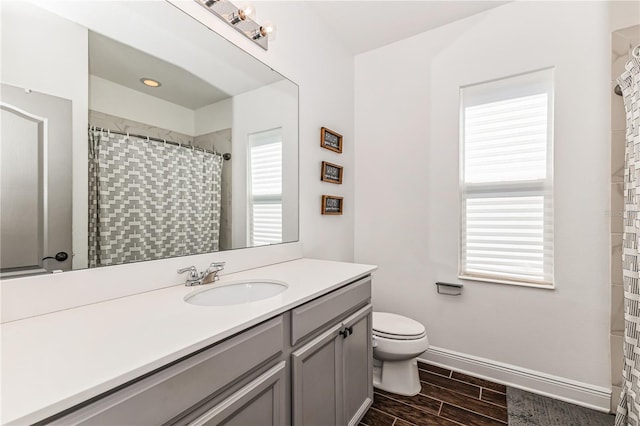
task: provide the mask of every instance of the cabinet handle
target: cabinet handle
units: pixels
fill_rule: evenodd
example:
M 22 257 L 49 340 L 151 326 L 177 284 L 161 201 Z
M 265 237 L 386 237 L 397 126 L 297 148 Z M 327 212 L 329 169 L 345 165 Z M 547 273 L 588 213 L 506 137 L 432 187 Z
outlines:
M 344 330 L 343 330 L 338 333 L 341 335 L 346 339 L 349 335 L 353 334 L 353 327 L 345 327 Z

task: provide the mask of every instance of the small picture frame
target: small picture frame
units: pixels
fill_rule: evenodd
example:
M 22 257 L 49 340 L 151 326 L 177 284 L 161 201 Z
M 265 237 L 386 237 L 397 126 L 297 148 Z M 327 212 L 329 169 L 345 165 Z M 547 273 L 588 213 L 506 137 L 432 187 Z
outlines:
M 334 196 L 326 195 L 322 195 L 322 215 L 343 215 L 343 197 Z
M 342 184 L 343 176 L 343 167 L 338 165 L 323 161 L 321 171 L 321 181 L 337 184 Z
M 320 143 L 322 147 L 338 153 L 342 153 L 342 143 L 343 137 L 338 133 L 325 127 L 321 127 L 321 138 Z

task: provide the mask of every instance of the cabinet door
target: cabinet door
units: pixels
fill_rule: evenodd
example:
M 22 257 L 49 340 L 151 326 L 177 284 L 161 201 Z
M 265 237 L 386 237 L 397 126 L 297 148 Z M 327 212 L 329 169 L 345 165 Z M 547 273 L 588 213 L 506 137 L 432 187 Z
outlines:
M 292 354 L 292 392 L 293 424 L 297 426 L 328 425 L 343 425 L 342 389 L 342 343 L 343 337 L 339 333 L 343 330 L 340 322 Z
M 351 426 L 357 424 L 373 402 L 373 391 L 372 370 L 373 366 L 371 328 L 372 324 L 372 306 L 368 305 L 351 316 L 343 322 L 343 327 L 347 329 L 349 334 L 343 341 L 343 385 L 345 424 Z
M 286 399 L 285 385 L 286 375 L 285 367 L 287 362 L 283 361 L 223 401 L 189 424 L 191 426 L 235 425 L 240 426 L 272 426 L 283 425 L 285 421 Z

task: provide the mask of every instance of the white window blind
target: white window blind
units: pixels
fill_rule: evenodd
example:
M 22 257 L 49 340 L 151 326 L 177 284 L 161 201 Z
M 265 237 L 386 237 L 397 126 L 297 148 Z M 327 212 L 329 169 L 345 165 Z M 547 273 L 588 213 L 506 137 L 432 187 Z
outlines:
M 280 243 L 282 242 L 282 139 L 280 130 L 278 129 L 250 135 L 249 172 L 250 176 L 249 223 L 249 242 L 251 246 Z
M 552 141 L 553 93 L 553 71 L 549 69 L 528 74 L 463 88 L 461 111 L 461 179 L 462 199 L 460 277 L 500 282 L 553 285 L 553 145 Z

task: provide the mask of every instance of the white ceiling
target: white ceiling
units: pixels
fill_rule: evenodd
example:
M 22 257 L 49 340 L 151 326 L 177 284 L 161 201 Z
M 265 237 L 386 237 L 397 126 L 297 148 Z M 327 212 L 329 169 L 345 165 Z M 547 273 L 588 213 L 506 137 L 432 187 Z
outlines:
M 504 4 L 509 1 L 442 1 L 420 0 L 409 1 L 399 0 L 359 1 L 347 0 L 339 1 L 323 0 L 321 1 L 310 1 L 309 4 L 314 10 L 326 23 L 333 35 L 345 45 L 354 54 L 365 52 L 467 17 Z
M 132 89 L 194 110 L 213 103 L 226 99 L 229 95 L 181 68 L 138 50 L 93 32 L 89 30 L 89 73 L 94 75 Z M 142 77 L 155 79 L 163 85 L 154 89 L 139 82 Z

